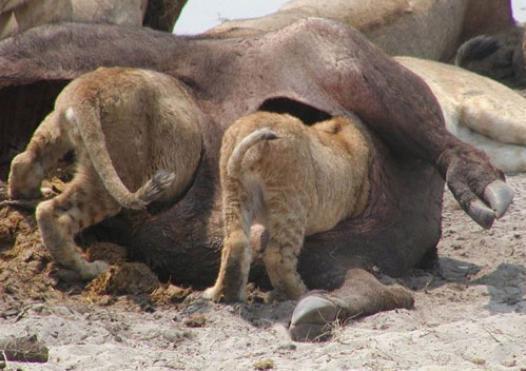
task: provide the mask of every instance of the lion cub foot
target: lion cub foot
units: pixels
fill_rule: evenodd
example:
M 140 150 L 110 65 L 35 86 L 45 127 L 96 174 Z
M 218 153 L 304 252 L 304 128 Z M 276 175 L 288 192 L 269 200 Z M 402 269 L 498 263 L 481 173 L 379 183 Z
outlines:
M 44 176 L 44 171 L 41 165 L 37 162 L 33 161 L 31 152 L 22 152 L 13 158 L 10 167 L 7 189 L 8 198 L 13 200 L 24 199 L 37 199 L 41 197 L 40 185 Z
M 273 290 L 267 292 L 262 295 L 263 302 L 267 304 L 270 304 L 284 301 L 289 300 L 289 298 L 286 293 L 282 290 L 277 289 L 273 289 Z
M 223 287 L 215 285 L 203 291 L 202 296 L 204 298 L 216 302 L 223 302 L 227 303 L 238 302 L 247 302 L 247 297 L 246 292 L 244 289 L 237 292 L 231 292 L 231 290 L 225 290 Z
M 97 261 L 89 262 L 83 261 L 83 264 L 76 270 L 79 274 L 81 279 L 85 281 L 88 281 L 93 279 L 99 275 L 109 270 L 110 265 L 106 262 L 99 260 L 95 260 Z
M 202 297 L 205 299 L 210 300 L 215 302 L 219 302 L 223 296 L 221 292 L 214 286 L 213 286 L 206 289 L 202 292 Z
M 93 279 L 99 275 L 109 270 L 110 265 L 103 261 L 96 261 L 92 262 L 83 262 L 74 266 L 64 265 L 60 265 L 60 264 L 55 267 L 55 275 L 62 281 L 67 282 L 88 281 Z

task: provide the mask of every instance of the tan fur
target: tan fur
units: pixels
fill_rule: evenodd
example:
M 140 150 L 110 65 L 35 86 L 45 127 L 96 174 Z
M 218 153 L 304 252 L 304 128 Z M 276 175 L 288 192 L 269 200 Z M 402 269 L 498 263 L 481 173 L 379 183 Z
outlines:
M 119 212 L 123 207 L 142 208 L 155 199 L 167 201 L 175 197 L 188 186 L 198 165 L 202 145 L 199 124 L 199 113 L 191 98 L 174 78 L 160 73 L 144 70 L 120 68 L 102 68 L 84 75 L 69 84 L 57 98 L 54 111 L 48 115 L 35 132 L 25 151 L 14 158 L 9 174 L 8 191 L 10 198 L 30 198 L 39 196 L 41 183 L 45 174 L 57 166 L 57 162 L 68 150 L 74 150 L 77 161 L 76 173 L 61 194 L 53 199 L 40 203 L 35 212 L 44 243 L 58 263 L 76 271 L 85 279 L 92 278 L 106 269 L 108 265 L 99 261 L 88 263 L 79 254 L 73 239 L 74 235 L 81 230 Z M 137 190 L 133 194 L 128 189 Z
M 108 23 L 129 26 L 141 26 L 148 0 L 99 0 L 95 1 L 77 0 L 9 0 L 0 2 L 0 39 L 15 35 L 33 27 L 50 23 L 63 22 Z
M 364 33 L 367 38 L 390 55 L 412 56 L 436 60 L 450 59 L 460 44 L 468 38 L 485 33 L 492 33 L 507 29 L 513 25 L 511 13 L 511 0 L 332 0 L 328 2 L 321 2 L 317 0 L 290 0 L 276 12 L 262 17 L 227 21 L 206 32 L 217 37 L 238 37 L 255 35 L 260 33 L 278 30 L 300 19 L 315 17 L 334 19 L 353 27 Z
M 263 253 L 263 259 L 272 284 L 278 297 L 297 298 L 307 290 L 296 269 L 298 256 L 301 250 L 305 236 L 332 229 L 340 220 L 360 214 L 365 208 L 369 191 L 368 172 L 370 157 L 369 140 L 357 117 L 338 117 L 309 127 L 290 115 L 259 112 L 238 120 L 226 131 L 221 148 L 220 166 L 225 234 L 220 271 L 215 286 L 205 292 L 206 297 L 216 300 L 245 300 L 245 288 L 252 258 L 249 243 L 250 226 L 256 221 L 264 225 L 269 234 L 269 239 Z
M 483 150 L 488 155 L 495 166 L 507 173 L 526 172 L 526 100 L 513 90 L 491 79 L 465 70 L 456 66 L 421 59 L 406 57 L 395 57 L 397 61 L 423 79 L 428 85 L 440 104 L 448 131 L 463 141 Z

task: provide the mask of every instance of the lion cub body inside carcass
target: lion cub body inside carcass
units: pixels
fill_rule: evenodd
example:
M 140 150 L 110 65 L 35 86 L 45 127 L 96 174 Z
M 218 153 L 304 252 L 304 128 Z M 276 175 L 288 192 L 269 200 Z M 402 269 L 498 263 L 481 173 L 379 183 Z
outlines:
M 192 99 L 175 78 L 148 70 L 120 68 L 99 68 L 72 81 L 57 98 L 54 109 L 38 127 L 24 152 L 16 156 L 12 162 L 8 182 L 8 192 L 11 199 L 27 199 L 39 197 L 41 183 L 46 173 L 56 168 L 58 160 L 73 149 L 76 159 L 76 169 L 74 177 L 57 197 L 40 203 L 36 210 L 36 217 L 43 241 L 57 263 L 78 272 L 83 279 L 90 279 L 107 269 L 107 264 L 101 261 L 87 262 L 80 255 L 73 239 L 77 232 L 119 212 L 123 208 L 141 209 L 154 200 L 169 201 L 182 192 L 190 183 L 199 161 L 202 146 L 199 125 L 199 112 Z
M 370 140 L 358 118 L 349 116 L 334 118 L 309 127 L 290 115 L 265 112 L 258 112 L 239 119 L 225 133 L 221 147 L 220 168 L 225 236 L 219 274 L 214 286 L 205 291 L 204 296 L 214 300 L 234 301 L 246 299 L 245 288 L 252 259 L 252 250 L 248 243 L 251 225 L 256 222 L 262 224 L 268 234 L 268 240 L 263 252 L 263 261 L 277 297 L 297 298 L 305 292 L 306 288 L 297 270 L 297 259 L 302 247 L 305 236 L 332 229 L 340 220 L 360 214 L 367 205 L 369 189 L 368 171 L 370 163 Z

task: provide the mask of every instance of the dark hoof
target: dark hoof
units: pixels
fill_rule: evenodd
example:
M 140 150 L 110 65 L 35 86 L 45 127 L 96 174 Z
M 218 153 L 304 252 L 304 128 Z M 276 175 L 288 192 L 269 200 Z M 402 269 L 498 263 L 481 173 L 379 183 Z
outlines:
M 475 199 L 470 203 L 467 211 L 471 218 L 481 226 L 486 229 L 489 229 L 492 225 L 494 221 L 496 216 L 494 211 L 488 207 L 479 199 Z
M 498 180 L 491 182 L 485 189 L 484 192 L 484 197 L 487 202 L 495 212 L 496 218 L 500 218 L 505 212 L 513 200 L 514 195 L 513 191 L 504 181 Z
M 289 332 L 293 340 L 298 341 L 322 341 L 328 339 L 331 333 L 331 325 L 336 321 L 341 310 L 339 306 L 332 301 L 320 295 L 311 294 L 301 299 L 296 306 L 293 312 L 289 328 Z
M 473 200 L 468 207 L 468 214 L 480 225 L 484 228 L 487 229 L 491 227 L 495 219 L 499 218 L 505 213 L 512 201 L 514 195 L 513 191 L 504 181 L 496 180 L 491 183 L 485 188 L 483 196 L 484 198 L 484 202 L 478 199 Z

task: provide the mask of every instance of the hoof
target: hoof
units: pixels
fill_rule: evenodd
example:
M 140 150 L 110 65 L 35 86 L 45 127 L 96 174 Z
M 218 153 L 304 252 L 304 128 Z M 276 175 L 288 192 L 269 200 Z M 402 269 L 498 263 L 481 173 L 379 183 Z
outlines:
M 495 219 L 500 218 L 505 212 L 507 210 L 513 199 L 514 194 L 512 189 L 504 182 L 500 180 L 496 180 L 491 183 L 485 188 L 483 198 L 484 196 L 484 202 L 478 199 L 473 200 L 469 205 L 467 212 L 479 225 L 488 230 L 492 225 Z
M 511 203 L 513 199 L 514 193 L 512 189 L 504 182 L 500 180 L 496 180 L 491 183 L 485 188 L 484 193 L 484 198 L 495 212 L 496 218 L 500 218 L 505 212 Z
M 484 204 L 481 200 L 475 198 L 469 205 L 467 212 L 475 222 L 485 229 L 490 229 L 496 217 L 495 212 Z
M 323 341 L 330 337 L 331 329 L 331 325 L 336 321 L 341 310 L 339 306 L 332 301 L 320 295 L 311 294 L 300 300 L 296 306 L 293 312 L 289 328 L 289 332 L 293 340 L 298 341 Z

